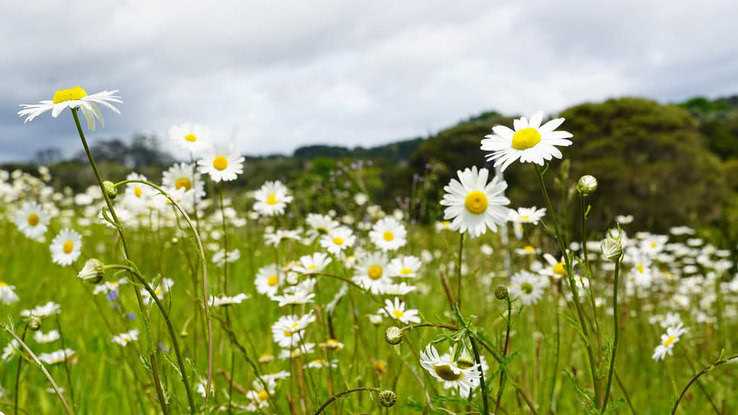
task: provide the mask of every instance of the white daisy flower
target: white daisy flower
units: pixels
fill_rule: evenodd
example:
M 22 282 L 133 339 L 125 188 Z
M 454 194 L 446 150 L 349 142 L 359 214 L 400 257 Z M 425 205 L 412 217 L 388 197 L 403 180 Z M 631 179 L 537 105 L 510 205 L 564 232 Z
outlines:
M 377 222 L 369 233 L 369 237 L 373 244 L 383 251 L 393 251 L 398 249 L 406 244 L 406 239 L 407 233 L 405 228 L 399 221 L 392 217 L 386 217 Z
M 8 305 L 19 301 L 19 298 L 15 292 L 15 286 L 11 286 L 4 282 L 0 280 L 0 303 Z
M 277 294 L 277 292 L 282 282 L 282 278 L 280 277 L 280 273 L 276 264 L 272 264 L 261 267 L 256 274 L 255 283 L 258 293 L 267 295 L 271 297 Z
M 53 262 L 65 266 L 70 265 L 75 262 L 81 253 L 81 246 L 82 238 L 80 234 L 73 230 L 64 228 L 52 241 L 50 248 Z
M 294 240 L 302 243 L 302 238 L 298 230 L 284 230 L 280 229 L 273 233 L 265 233 L 264 237 L 266 244 L 272 246 L 276 246 L 283 241 L 288 240 Z
M 4 361 L 8 361 L 17 355 L 20 355 L 22 351 L 22 348 L 17 340 L 13 339 L 3 348 L 3 353 L 0 358 Z
M 389 295 L 402 296 L 414 291 L 418 288 L 407 284 L 404 282 L 402 282 L 398 284 L 388 284 L 384 286 L 383 290 L 383 294 Z
M 311 312 L 300 317 L 293 315 L 285 315 L 280 317 L 272 326 L 273 340 L 282 347 L 287 348 L 291 348 L 300 343 L 303 337 L 300 333 L 303 330 L 311 323 L 315 320 L 315 315 Z
M 661 334 L 661 343 L 656 347 L 652 356 L 653 360 L 659 361 L 664 359 L 667 354 L 672 356 L 674 345 L 687 330 L 682 327 L 681 323 L 676 326 L 667 328 L 666 334 Z
M 194 206 L 196 202 L 199 202 L 206 194 L 204 189 L 205 183 L 200 174 L 193 165 L 186 163 L 179 163 L 173 165 L 163 173 L 162 183 L 165 188 L 175 190 L 183 191 L 183 200 L 188 207 Z
M 548 281 L 527 271 L 521 271 L 512 276 L 510 294 L 512 299 L 519 298 L 524 305 L 528 305 L 535 304 L 539 301 L 543 294 L 543 289 Z
M 420 268 L 422 264 L 419 258 L 412 256 L 402 256 L 392 260 L 388 266 L 388 272 L 391 277 L 414 278 L 418 277 L 417 272 Z
M 287 187 L 279 181 L 267 181 L 254 194 L 256 201 L 253 207 L 259 214 L 267 216 L 273 216 L 283 214 L 288 203 L 292 201 L 293 197 L 289 195 Z
M 51 218 L 39 203 L 33 202 L 25 202 L 15 214 L 15 223 L 19 230 L 30 239 L 40 239 L 45 233 Z
M 439 232 L 446 230 L 453 230 L 450 221 L 445 220 L 443 221 L 437 221 L 435 224 L 435 229 L 438 233 Z
M 254 389 L 247 392 L 246 397 L 252 401 L 253 408 L 248 408 L 247 411 L 256 412 L 260 409 L 268 406 L 269 397 L 275 393 L 276 383 L 274 380 L 267 380 L 262 377 L 263 383 L 258 379 L 254 380 L 252 385 Z M 266 386 L 263 384 L 266 383 Z
M 212 135 L 208 129 L 200 125 L 189 122 L 185 122 L 180 124 L 172 126 L 169 131 L 169 140 L 184 149 L 192 153 L 196 154 L 204 148 L 205 148 L 208 143 L 212 142 Z
M 330 217 L 331 216 L 317 214 L 313 213 L 309 213 L 306 219 L 306 223 L 311 227 L 311 231 L 318 235 L 324 235 L 328 234 L 335 229 L 339 227 L 339 223 Z
M 322 248 L 327 250 L 331 254 L 337 255 L 347 248 L 354 245 L 356 238 L 350 228 L 342 226 L 330 231 L 327 235 L 323 235 L 320 240 L 320 244 Z
M 115 95 L 119 90 L 103 91 L 92 95 L 88 95 L 85 90 L 78 86 L 70 89 L 57 90 L 51 100 L 44 100 L 37 104 L 20 104 L 23 109 L 18 112 L 18 116 L 25 117 L 24 123 L 31 121 L 38 116 L 48 111 L 52 111 L 52 117 L 56 118 L 64 109 L 69 108 L 71 109 L 80 108 L 87 122 L 88 128 L 93 131 L 95 130 L 95 119 L 99 120 L 104 128 L 104 120 L 98 106 L 99 105 L 105 106 L 120 115 L 119 110 L 113 105 L 122 103 L 120 97 Z
M 535 255 L 540 253 L 540 249 L 534 247 L 530 245 L 527 245 L 522 248 L 518 248 L 513 251 L 518 255 L 524 256 L 531 255 Z
M 157 285 L 154 289 L 155 294 L 159 300 L 163 300 L 166 293 L 168 293 L 171 289 L 175 283 L 173 279 L 167 278 L 163 278 L 161 283 Z M 148 291 L 142 289 L 141 293 L 142 297 L 144 303 L 148 305 L 152 300 L 151 296 Z
M 535 163 L 543 166 L 545 160 L 550 160 L 554 157 L 561 159 L 563 153 L 555 146 L 568 146 L 573 143 L 567 139 L 572 137 L 571 133 L 564 131 L 554 131 L 564 122 L 564 118 L 553 119 L 542 125 L 543 112 L 538 112 L 531 117 L 530 121 L 525 117 L 513 121 L 515 131 L 505 126 L 499 125 L 493 127 L 493 134 L 487 135 L 481 142 L 481 149 L 492 153 L 485 156 L 488 161 L 495 161 L 494 167 L 501 166 L 501 172 L 518 159 L 522 163 Z
M 40 331 L 35 332 L 33 337 L 36 343 L 43 344 L 54 342 L 60 338 L 60 333 L 56 330 L 50 330 L 47 334 Z
M 130 343 L 138 340 L 138 336 L 139 332 L 138 329 L 132 329 L 132 330 L 112 336 L 112 340 L 113 342 L 122 346 L 125 346 Z
M 225 250 L 221 249 L 217 251 L 213 254 L 212 261 L 218 267 L 222 267 L 226 262 L 233 263 L 240 259 L 240 250 L 236 248 L 234 250 L 227 252 L 227 256 Z
M 545 253 L 543 256 L 548 266 L 542 266 L 538 273 L 544 276 L 548 276 L 558 280 L 562 277 L 567 276 L 567 273 L 564 258 L 557 260 L 552 254 Z
M 27 319 L 33 317 L 39 318 L 41 319 L 49 317 L 53 315 L 61 313 L 61 310 L 59 305 L 51 301 L 50 301 L 45 304 L 36 307 L 31 310 L 25 310 L 21 311 L 20 315 Z
M 294 266 L 292 269 L 296 272 L 303 274 L 313 274 L 322 272 L 327 265 L 331 263 L 331 258 L 325 253 L 318 252 L 311 255 L 307 255 L 303 256 L 299 259 L 299 265 Z
M 42 353 L 38 355 L 39 360 L 40 360 L 48 365 L 54 365 L 62 363 L 66 361 L 74 362 L 76 359 L 75 351 L 67 348 L 67 349 L 58 350 L 50 353 Z
M 338 360 L 336 359 L 329 361 L 320 358 L 311 361 L 305 365 L 304 364 L 304 368 L 317 368 L 315 369 L 325 368 L 330 366 L 332 368 L 337 368 L 338 366 Z
M 452 228 L 461 232 L 469 232 L 472 237 L 476 237 L 485 233 L 488 228 L 493 231 L 497 231 L 497 226 L 503 224 L 509 219 L 510 209 L 503 207 L 511 202 L 504 195 L 504 191 L 507 187 L 507 183 L 497 177 L 493 178 L 491 182 L 487 183 L 489 171 L 484 168 L 478 170 L 476 166 L 457 172 L 459 180 L 453 179 L 444 188 L 445 193 L 440 204 L 448 207 L 444 210 L 444 219 L 452 220 Z
M 524 223 L 537 224 L 545 216 L 546 212 L 546 208 L 537 209 L 535 206 L 529 208 L 521 207 L 516 210 L 510 210 L 510 220 L 517 223 Z
M 312 353 L 314 352 L 315 345 L 312 343 L 303 343 L 293 349 L 285 349 L 281 350 L 279 354 L 279 358 L 285 360 L 289 359 Z
M 472 389 L 476 387 L 479 379 L 478 369 L 475 365 L 465 369 L 460 368 L 453 362 L 449 355 L 439 356 L 438 352 L 432 344 L 428 344 L 425 350 L 420 352 L 420 364 L 424 368 L 431 374 L 431 376 L 444 383 L 444 388 L 454 388 L 459 390 L 461 396 L 467 397 Z
M 343 349 L 344 348 L 344 344 L 340 342 L 335 339 L 327 339 L 325 343 L 320 343 L 318 346 L 322 349 L 326 349 L 332 351 L 339 351 Z
M 389 317 L 400 321 L 405 324 L 416 323 L 422 322 L 418 315 L 418 310 L 412 309 L 405 309 L 405 304 L 398 298 L 396 296 L 393 302 L 388 299 L 385 300 L 385 307 L 381 308 L 377 313 L 383 313 Z
M 376 252 L 364 256 L 356 266 L 353 281 L 365 289 L 369 290 L 374 294 L 378 294 L 382 293 L 385 285 L 391 283 L 391 279 L 387 271 L 387 258 L 384 253 Z
M 315 294 L 311 292 L 311 288 L 306 287 L 303 285 L 301 285 L 289 290 L 285 290 L 286 292 L 281 295 L 276 295 L 272 296 L 273 300 L 278 302 L 280 307 L 288 305 L 306 304 L 314 301 Z
M 211 307 L 228 306 L 236 304 L 241 304 L 244 300 L 248 299 L 248 295 L 244 293 L 239 293 L 238 295 L 232 296 L 221 295 L 217 296 L 210 296 L 209 302 Z
M 213 182 L 228 181 L 232 181 L 237 179 L 238 175 L 243 173 L 243 162 L 246 160 L 228 144 L 220 143 L 215 143 L 202 150 L 203 158 L 197 162 L 199 170 L 202 174 L 208 174 Z

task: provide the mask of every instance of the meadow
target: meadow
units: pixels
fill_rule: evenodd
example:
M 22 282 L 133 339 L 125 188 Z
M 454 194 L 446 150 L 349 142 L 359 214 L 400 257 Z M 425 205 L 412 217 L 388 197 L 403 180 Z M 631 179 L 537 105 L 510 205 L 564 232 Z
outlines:
M 730 414 L 738 412 L 737 373 L 738 284 L 731 252 L 685 224 L 660 235 L 633 227 L 634 218 L 623 212 L 604 229 L 592 229 L 587 217 L 602 206 L 590 205 L 589 198 L 599 190 L 595 176 L 568 178 L 548 163 L 565 157 L 571 142 L 564 118 L 544 119 L 540 113 L 505 125 L 489 125 L 489 137 L 479 136 L 480 153 L 488 156 L 486 167 L 469 165 L 443 186 L 442 220 L 432 223 L 415 220 L 413 207 L 427 202 L 420 191 L 410 195 L 405 209 L 384 210 L 362 190 L 362 165 L 347 167 L 339 173 L 352 190 L 339 190 L 330 184 L 299 190 L 272 180 L 243 194 L 227 186 L 243 172 L 244 157 L 200 126 L 188 123 L 172 127 L 170 139 L 191 153 L 190 161 L 171 165 L 161 177 L 103 177 L 87 150 L 98 184 L 80 192 L 50 187 L 50 171 L 0 173 L 0 234 L 5 242 L 0 252 L 0 314 L 1 322 L 0 411 L 6 413 L 151 414 L 168 413 L 358 414 L 362 413 L 627 414 Z M 115 91 L 89 95 L 79 87 L 56 92 L 54 99 L 22 108 L 27 121 L 51 110 L 61 128 L 77 130 L 85 150 L 98 122 L 122 103 Z M 513 206 L 504 176 L 510 169 L 536 183 L 546 203 L 538 207 Z M 555 192 L 566 195 L 555 205 L 548 196 Z

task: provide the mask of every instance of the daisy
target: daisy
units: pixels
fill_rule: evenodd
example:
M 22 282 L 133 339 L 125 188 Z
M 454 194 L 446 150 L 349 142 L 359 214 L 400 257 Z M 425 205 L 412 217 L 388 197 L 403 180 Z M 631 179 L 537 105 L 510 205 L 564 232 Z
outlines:
M 339 223 L 333 219 L 329 216 L 311 213 L 309 213 L 306 218 L 306 222 L 316 234 L 323 235 L 329 234 L 330 232 L 339 227 Z
M 457 173 L 459 180 L 453 179 L 444 188 L 445 193 L 440 204 L 448 207 L 444 210 L 444 220 L 452 219 L 452 228 L 463 233 L 467 231 L 474 237 L 484 234 L 488 228 L 493 231 L 497 231 L 497 226 L 505 223 L 509 217 L 510 209 L 503 207 L 511 202 L 503 194 L 507 186 L 506 182 L 496 177 L 489 183 L 487 183 L 489 171 L 484 168 L 478 170 L 476 166 Z
M 50 301 L 45 304 L 36 307 L 31 310 L 25 310 L 21 311 L 20 315 L 27 319 L 33 317 L 39 318 L 41 319 L 49 317 L 53 315 L 61 313 L 60 305 Z
M 546 280 L 527 271 L 520 271 L 512 277 L 510 293 L 511 298 L 520 298 L 522 304 L 527 305 L 535 304 L 539 301 L 543 294 L 543 289 L 546 283 Z
M 276 294 L 281 284 L 280 274 L 276 264 L 271 264 L 261 267 L 258 271 L 255 280 L 256 289 L 260 294 L 264 294 L 272 297 Z
M 303 274 L 313 274 L 322 272 L 325 267 L 330 264 L 332 260 L 328 255 L 324 253 L 319 252 L 311 255 L 307 255 L 303 256 L 299 259 L 299 265 L 293 267 L 292 269 L 297 272 Z
M 301 342 L 303 336 L 299 333 L 303 330 L 311 323 L 315 320 L 315 315 L 311 312 L 300 317 L 293 315 L 289 315 L 281 316 L 272 326 L 272 332 L 274 341 L 284 348 L 290 348 Z
M 205 127 L 189 122 L 185 122 L 171 127 L 169 131 L 169 140 L 175 143 L 184 149 L 192 153 L 196 154 L 200 151 L 212 140 L 210 132 Z
M 521 207 L 516 210 L 510 210 L 510 220 L 517 223 L 524 223 L 537 224 L 545 216 L 546 212 L 546 208 L 538 209 L 534 206 L 530 208 Z
M 3 348 L 3 353 L 0 358 L 4 361 L 8 361 L 17 355 L 21 355 L 21 348 L 20 344 L 17 340 L 13 339 Z
M 33 202 L 25 202 L 15 215 L 15 223 L 19 230 L 30 239 L 40 239 L 45 233 L 51 218 L 42 207 L 39 203 Z
M 400 321 L 405 324 L 416 323 L 422 322 L 418 316 L 418 310 L 412 309 L 405 309 L 405 304 L 398 298 L 396 296 L 393 302 L 388 299 L 385 300 L 385 306 L 377 312 L 379 313 L 383 313 L 389 317 Z
M 95 119 L 98 119 L 104 128 L 104 121 L 97 104 L 107 107 L 119 115 L 119 110 L 113 105 L 122 103 L 120 97 L 115 95 L 119 90 L 103 91 L 95 94 L 89 95 L 80 86 L 72 88 L 68 89 L 57 90 L 51 100 L 44 100 L 37 104 L 22 104 L 19 106 L 23 109 L 18 112 L 18 116 L 25 117 L 24 123 L 31 121 L 38 116 L 48 111 L 52 111 L 52 117 L 56 118 L 65 108 L 75 109 L 80 108 L 87 122 L 88 128 L 93 131 L 95 130 Z
M 337 255 L 348 247 L 353 246 L 356 240 L 356 238 L 350 228 L 342 226 L 332 230 L 327 234 L 322 236 L 320 240 L 320 244 L 322 248 L 327 250 L 331 254 Z
M 58 350 L 51 353 L 43 353 L 38 355 L 39 360 L 40 360 L 48 365 L 53 365 L 63 363 L 67 361 L 72 361 L 76 360 L 75 351 L 67 348 L 67 349 Z
M 259 411 L 261 408 L 265 408 L 268 404 L 269 397 L 275 393 L 276 383 L 274 380 L 267 380 L 262 377 L 263 383 L 258 379 L 254 380 L 252 385 L 254 389 L 247 392 L 245 396 L 253 402 L 247 409 L 248 411 L 255 412 Z
M 138 336 L 139 332 L 137 329 L 132 329 L 132 330 L 112 336 L 112 340 L 113 342 L 122 346 L 125 346 L 130 343 L 138 340 Z
M 253 207 L 259 214 L 267 216 L 273 216 L 283 214 L 287 204 L 293 200 L 293 197 L 288 194 L 288 189 L 279 181 L 267 181 L 254 194 L 256 201 Z
M 661 334 L 661 343 L 656 347 L 652 356 L 652 359 L 658 361 L 663 360 L 666 355 L 672 355 L 674 345 L 687 330 L 683 328 L 681 323 L 676 326 L 667 328 L 666 334 Z
M 308 354 L 313 353 L 315 345 L 312 343 L 304 343 L 293 349 L 285 349 L 280 351 L 279 358 L 285 360 L 297 357 Z
M 336 359 L 330 361 L 330 362 L 324 359 L 319 359 L 311 360 L 308 364 L 304 365 L 304 368 L 323 368 L 327 367 L 336 368 L 338 367 L 338 360 Z
M 377 252 L 367 255 L 356 265 L 353 280 L 355 283 L 370 291 L 374 294 L 378 294 L 383 292 L 384 285 L 391 283 L 387 271 L 387 257 L 382 253 Z
M 229 296 L 221 295 L 216 297 L 211 295 L 209 302 L 212 307 L 224 306 L 228 306 L 236 304 L 240 304 L 249 297 L 245 293 L 241 293 L 231 297 Z
M 205 196 L 205 192 L 204 188 L 205 184 L 200 174 L 193 165 L 186 163 L 179 163 L 172 166 L 163 172 L 162 183 L 165 188 L 183 191 L 183 200 L 188 205 L 194 206 L 195 202 L 199 201 Z
M 553 119 L 542 125 L 543 112 L 538 112 L 531 117 L 530 121 L 525 117 L 513 121 L 515 131 L 505 126 L 499 125 L 493 127 L 493 134 L 487 135 L 481 142 L 481 149 L 492 153 L 485 156 L 488 161 L 495 161 L 494 167 L 501 165 L 501 171 L 505 170 L 509 165 L 518 159 L 522 163 L 535 163 L 542 166 L 545 160 L 550 160 L 554 157 L 561 159 L 563 155 L 556 146 L 568 146 L 573 143 L 567 139 L 572 137 L 571 133 L 564 131 L 554 131 L 564 122 L 564 118 Z
M 419 258 L 412 256 L 404 256 L 393 259 L 388 266 L 388 273 L 390 277 L 417 278 L 417 272 L 422 264 Z
M 60 338 L 60 333 L 56 330 L 52 330 L 47 333 L 45 333 L 38 331 L 34 333 L 34 339 L 36 343 L 43 344 L 54 342 Z
M 212 258 L 212 262 L 216 264 L 217 267 L 222 267 L 226 263 L 232 263 L 237 261 L 240 257 L 240 250 L 236 248 L 234 250 L 227 252 L 223 249 L 219 250 L 214 253 Z
M 299 242 L 303 242 L 298 230 L 284 230 L 280 229 L 273 233 L 265 233 L 264 236 L 266 244 L 272 246 L 277 246 L 281 242 L 285 240 L 294 240 Z
M 451 226 L 451 222 L 446 220 L 442 221 L 437 221 L 435 224 L 435 229 L 438 233 L 439 232 L 446 230 L 453 230 Z
M 73 230 L 65 228 L 53 239 L 50 247 L 53 262 L 65 266 L 69 265 L 75 262 L 81 253 L 81 235 Z
M 384 294 L 389 295 L 402 296 L 407 294 L 416 290 L 418 288 L 415 286 L 408 285 L 404 282 L 397 284 L 388 284 L 384 286 L 383 291 Z
M 540 253 L 540 249 L 538 249 L 530 245 L 528 245 L 521 248 L 516 248 L 514 252 L 518 255 L 524 256 L 529 255 L 534 255 Z
M 8 305 L 19 301 L 19 298 L 15 292 L 15 286 L 11 286 L 4 282 L 0 280 L 0 303 Z
M 227 181 L 232 181 L 236 179 L 239 174 L 243 173 L 243 163 L 246 159 L 232 149 L 230 145 L 221 143 L 215 143 L 203 150 L 203 158 L 197 162 L 198 164 L 200 173 L 209 175 L 214 182 Z
M 163 278 L 161 283 L 157 285 L 155 289 L 154 288 L 154 293 L 159 300 L 163 300 L 166 293 L 168 293 L 171 289 L 175 283 L 172 279 L 168 278 Z M 144 303 L 148 305 L 151 300 L 151 296 L 148 291 L 141 291 L 142 298 Z
M 320 343 L 319 346 L 322 349 L 326 349 L 332 351 L 339 351 L 343 349 L 344 348 L 344 344 L 334 339 L 329 339 L 324 343 Z
M 406 244 L 406 239 L 407 233 L 405 228 L 399 221 L 392 217 L 386 217 L 377 222 L 369 233 L 369 237 L 373 244 L 383 251 L 393 251 L 398 249 Z
M 543 256 L 549 266 L 544 266 L 537 272 L 541 275 L 551 277 L 558 280 L 562 277 L 567 275 L 564 259 L 558 260 L 550 254 L 546 253 Z
M 296 287 L 286 291 L 283 295 L 275 295 L 271 297 L 273 300 L 278 302 L 280 307 L 288 305 L 305 304 L 309 303 L 314 301 L 315 294 L 311 292 L 311 287 L 310 289 L 302 285 Z
M 424 368 L 431 374 L 431 376 L 444 383 L 444 388 L 458 388 L 460 395 L 466 397 L 469 393 L 476 385 L 478 381 L 478 370 L 475 365 L 465 369 L 460 368 L 453 362 L 449 355 L 440 356 L 433 345 L 429 344 L 426 349 L 420 352 L 420 365 Z
M 136 182 L 126 184 L 125 202 L 128 208 L 135 212 L 140 212 L 148 208 L 152 208 L 155 204 L 153 202 L 154 197 L 159 194 L 156 190 L 149 186 Z M 131 180 L 148 181 L 145 176 L 135 173 L 131 173 L 127 175 L 126 180 Z

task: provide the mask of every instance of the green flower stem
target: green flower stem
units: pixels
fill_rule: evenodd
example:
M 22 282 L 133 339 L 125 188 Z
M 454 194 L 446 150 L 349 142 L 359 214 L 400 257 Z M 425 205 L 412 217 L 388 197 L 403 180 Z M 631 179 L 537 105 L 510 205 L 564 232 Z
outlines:
M 74 415 L 70 407 L 64 397 L 63 394 L 52 377 L 43 364 L 23 340 L 6 325 L 0 322 L 0 327 L 1 327 L 16 340 L 23 349 L 39 367 L 50 384 L 60 401 L 65 411 L 69 415 Z M 23 357 L 18 356 L 22 361 Z
M 462 287 L 462 263 L 464 242 L 464 238 L 465 234 L 460 232 L 459 248 L 458 252 L 457 273 L 457 294 L 456 303 L 459 309 L 461 308 L 461 304 L 462 300 L 461 301 Z
M 15 388 L 14 395 L 14 414 L 17 415 L 18 411 L 19 390 L 21 370 L 23 361 L 24 360 L 22 356 L 20 356 L 16 375 L 16 379 L 14 387 Z M 23 330 L 20 341 L 24 341 L 26 336 L 29 323 L 26 323 Z
M 73 406 L 75 402 L 74 393 L 74 389 L 72 381 L 71 372 L 67 360 L 65 340 L 60 321 L 59 314 L 56 314 L 56 322 L 60 337 L 61 348 L 64 352 L 64 359 L 65 357 L 64 367 L 66 374 L 67 380 L 69 387 L 70 398 Z
M 111 200 L 104 188 L 103 181 L 85 137 L 82 127 L 79 120 L 77 108 L 72 108 L 71 111 L 84 149 L 99 186 L 104 199 L 113 221 L 116 227 L 121 243 L 125 260 L 130 261 L 128 246 L 117 215 Z M 165 415 L 169 415 L 169 410 L 159 376 L 157 360 L 156 355 L 152 352 L 149 356 L 151 364 L 155 387 L 160 404 Z M 139 289 L 134 287 L 134 290 L 139 308 L 145 320 L 149 320 Z
M 504 360 L 507 355 L 511 325 L 511 301 L 509 295 L 505 296 L 508 311 L 507 316 L 507 320 L 505 342 L 504 342 L 502 358 Z M 500 377 L 499 388 L 496 401 L 494 414 L 497 414 L 499 410 L 502 396 L 504 390 L 506 370 L 504 369 L 500 371 Z
M 331 403 L 340 398 L 351 393 L 366 391 L 380 392 L 380 389 L 376 388 L 368 387 L 360 387 L 358 388 L 350 389 L 339 393 L 331 397 L 324 403 L 321 406 L 313 415 L 318 415 L 331 404 Z
M 118 269 L 128 271 L 129 274 L 134 275 L 139 282 L 149 294 L 159 309 L 166 323 L 175 353 L 187 395 L 191 414 L 196 413 L 194 401 L 187 376 L 187 372 L 181 354 L 177 340 L 177 335 L 166 310 L 164 306 L 159 299 L 154 290 L 137 269 L 130 266 L 122 265 L 106 265 L 105 269 Z
M 560 233 L 558 222 L 556 218 L 556 214 L 554 210 L 544 182 L 543 173 L 537 164 L 533 164 L 536 172 L 540 187 L 552 221 L 554 234 L 559 246 L 561 252 L 564 257 L 569 286 L 572 293 L 584 339 L 589 361 L 590 369 L 595 395 L 595 400 L 598 405 L 600 401 L 600 393 L 599 382 L 597 377 L 596 366 L 591 340 L 582 308 L 580 302 L 579 293 L 573 278 L 573 269 L 570 256 L 569 256 L 563 239 Z
M 208 348 L 208 365 L 206 389 L 207 393 L 205 395 L 204 410 L 206 410 L 208 398 L 212 383 L 213 364 L 212 329 L 212 324 L 209 310 L 210 310 L 208 294 L 207 261 L 206 263 L 205 252 L 199 232 L 184 209 L 162 188 L 150 182 L 141 180 L 125 180 L 114 184 L 115 188 L 128 183 L 138 183 L 146 185 L 153 188 L 166 197 L 181 214 L 192 231 L 197 245 L 200 256 L 201 268 L 203 276 L 203 305 L 207 326 Z
M 480 355 L 475 341 L 473 337 L 469 338 L 471 344 L 475 359 L 476 364 L 479 372 L 480 388 L 480 392 L 482 396 L 484 414 L 489 414 L 489 406 L 484 375 L 482 367 Z
M 584 259 L 585 274 L 589 282 L 589 296 L 591 304 L 595 329 L 598 343 L 598 350 L 602 351 L 601 334 L 599 323 L 597 316 L 597 309 L 595 301 L 595 285 L 592 278 L 592 274 L 590 266 L 587 244 L 587 236 L 586 217 L 587 213 L 586 202 L 586 196 L 580 192 L 581 233 L 581 241 Z M 598 358 L 602 358 L 601 353 Z
M 614 338 L 607 383 L 604 392 L 604 396 L 601 413 L 604 414 L 607 408 L 608 400 L 613 376 L 619 336 L 618 315 L 617 304 L 618 306 L 618 286 L 621 262 L 621 257 L 619 257 L 616 262 L 614 275 L 613 296 L 613 322 Z
M 738 360 L 738 355 L 734 355 L 727 358 L 722 358 L 708 366 L 693 376 L 684 388 L 676 401 L 672 410 L 671 415 L 675 414 L 679 404 L 683 398 L 690 386 L 697 381 L 699 377 L 718 366 L 723 364 L 730 363 L 735 360 Z

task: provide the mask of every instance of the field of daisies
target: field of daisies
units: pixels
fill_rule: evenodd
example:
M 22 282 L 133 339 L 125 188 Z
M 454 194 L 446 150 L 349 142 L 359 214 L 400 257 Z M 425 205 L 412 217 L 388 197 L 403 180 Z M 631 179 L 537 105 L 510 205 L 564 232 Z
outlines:
M 596 177 L 584 176 L 567 185 L 577 203 L 567 210 L 551 204 L 551 159 L 566 159 L 566 147 L 577 144 L 562 118 L 544 119 L 542 113 L 514 120 L 513 125 L 491 125 L 489 135 L 478 140 L 488 166 L 468 166 L 446 185 L 441 203 L 444 222 L 420 224 L 405 210 L 384 211 L 361 192 L 330 194 L 343 210 L 307 211 L 310 196 L 300 197 L 280 181 L 269 181 L 245 194 L 228 188 L 242 172 L 245 160 L 230 143 L 215 137 L 203 126 L 187 123 L 171 127 L 170 136 L 190 154 L 188 160 L 172 165 L 159 177 L 105 177 L 100 173 L 88 145 L 105 116 L 119 116 L 124 103 L 116 90 L 91 94 L 79 87 L 54 92 L 52 99 L 21 106 L 19 114 L 27 123 L 39 116 L 57 117 L 58 129 L 76 131 L 98 184 L 80 193 L 51 188 L 49 170 L 0 172 L 0 342 L 0 414 L 183 414 L 206 413 L 315 414 L 738 414 L 738 283 L 731 251 L 714 246 L 686 224 L 663 235 L 629 227 L 633 219 L 624 212 L 608 229 L 590 229 L 588 197 L 599 190 Z M 539 185 L 545 206 L 512 206 L 503 172 L 518 168 Z M 346 174 L 360 175 L 360 165 Z

